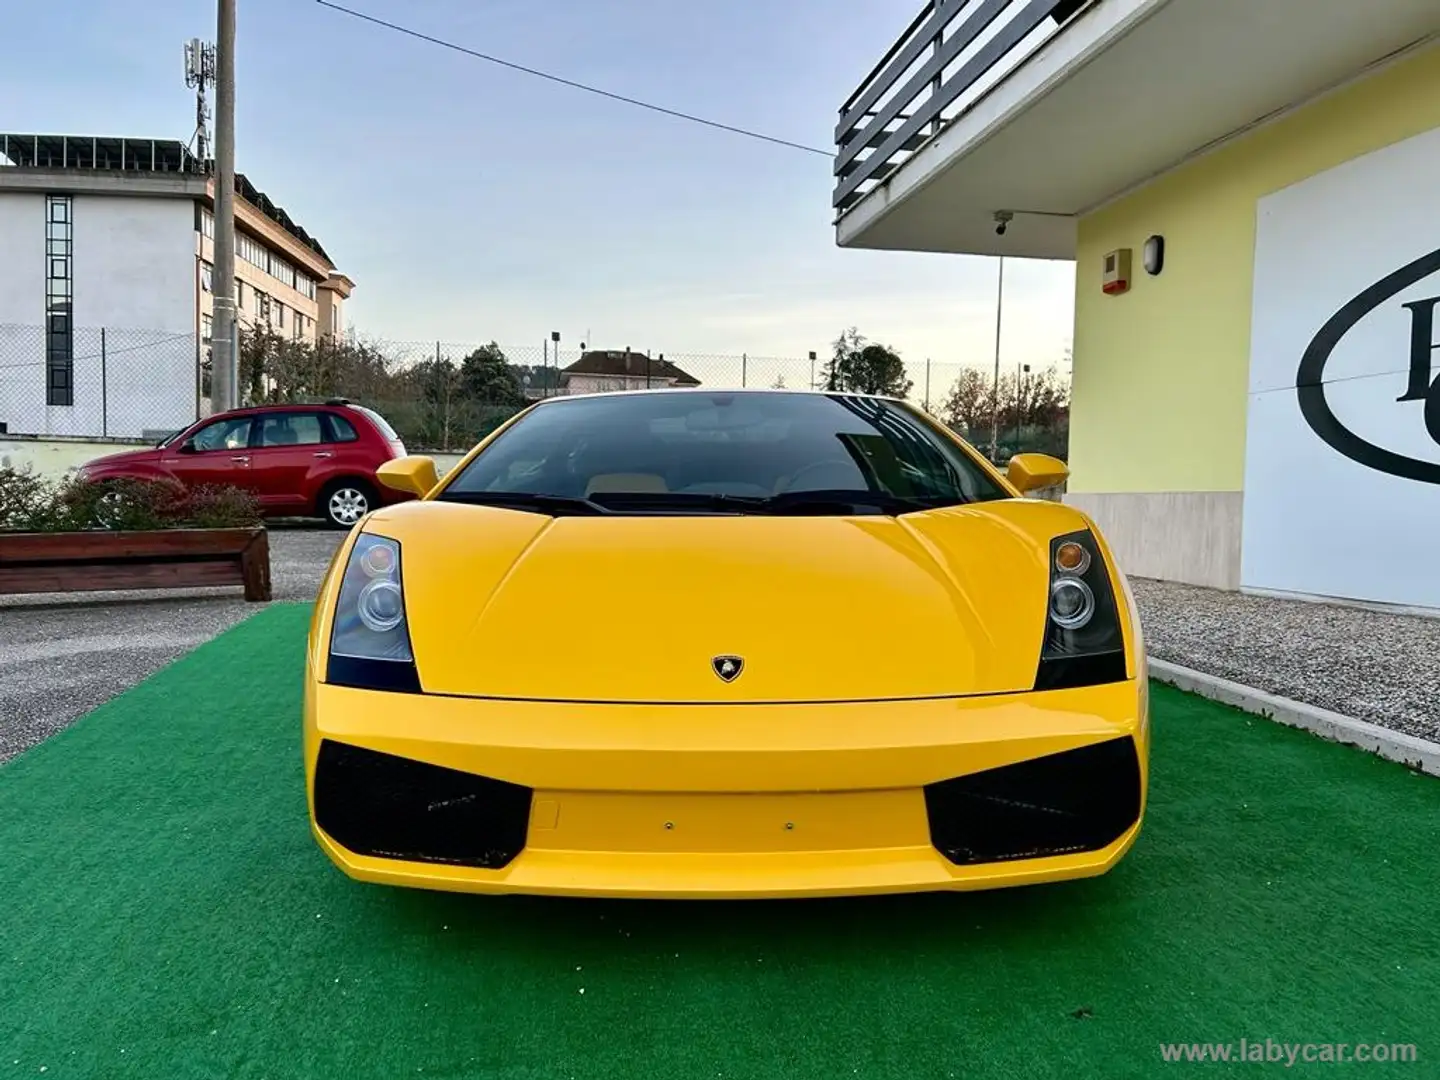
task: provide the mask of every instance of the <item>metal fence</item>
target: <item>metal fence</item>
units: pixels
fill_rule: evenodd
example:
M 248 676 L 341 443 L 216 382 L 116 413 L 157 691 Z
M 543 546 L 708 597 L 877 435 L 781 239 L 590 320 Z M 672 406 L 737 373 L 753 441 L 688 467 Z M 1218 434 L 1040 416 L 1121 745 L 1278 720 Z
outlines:
M 0 432 L 15 434 L 133 439 L 186 426 L 196 418 L 199 399 L 197 339 L 195 333 L 118 327 L 76 327 L 69 335 L 48 334 L 44 326 L 0 324 Z
M 410 448 L 461 452 L 529 403 L 551 396 L 672 386 L 716 388 L 822 388 L 827 358 L 661 351 L 622 347 L 582 363 L 580 348 L 543 342 L 532 345 L 377 340 L 363 337 L 313 344 L 276 335 L 246 334 L 241 343 L 239 386 L 242 404 L 302 402 L 342 396 L 381 411 Z M 111 327 L 75 328 L 68 350 L 57 348 L 41 326 L 0 325 L 0 434 L 142 440 L 178 430 L 209 413 L 209 343 L 192 333 Z M 946 398 L 966 370 L 972 390 L 976 373 L 958 362 L 907 361 L 902 385 L 887 387 L 947 420 Z M 1000 459 L 1019 449 L 1063 450 L 1064 434 L 1055 424 L 1013 423 L 1014 410 L 1001 418 Z M 971 428 L 956 424 L 976 445 L 988 450 L 989 422 L 972 420 Z

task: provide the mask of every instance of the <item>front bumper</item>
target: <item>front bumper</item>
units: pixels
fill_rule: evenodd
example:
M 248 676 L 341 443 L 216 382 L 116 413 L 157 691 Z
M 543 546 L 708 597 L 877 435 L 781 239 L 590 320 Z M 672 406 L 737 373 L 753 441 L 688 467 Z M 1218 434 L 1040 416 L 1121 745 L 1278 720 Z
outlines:
M 778 705 L 634 705 L 557 703 L 390 694 L 328 686 L 307 679 L 305 756 L 312 828 L 323 851 L 353 878 L 401 886 L 477 892 L 640 897 L 784 897 L 989 888 L 1103 874 L 1124 856 L 1141 828 L 1148 773 L 1148 705 L 1143 681 L 1041 693 L 914 701 Z

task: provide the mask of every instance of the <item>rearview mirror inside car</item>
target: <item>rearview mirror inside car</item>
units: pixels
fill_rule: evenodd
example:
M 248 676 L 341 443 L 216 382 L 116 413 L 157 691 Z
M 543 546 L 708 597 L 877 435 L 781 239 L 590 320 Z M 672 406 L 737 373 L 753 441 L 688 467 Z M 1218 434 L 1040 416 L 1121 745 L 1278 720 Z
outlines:
M 1023 494 L 1059 485 L 1068 478 L 1068 466 L 1062 461 L 1052 456 L 1038 453 L 1022 453 L 1011 458 L 1007 470 L 1007 479 Z
M 376 471 L 377 479 L 388 488 L 422 498 L 438 484 L 438 476 L 434 458 L 422 455 L 412 455 L 384 462 Z

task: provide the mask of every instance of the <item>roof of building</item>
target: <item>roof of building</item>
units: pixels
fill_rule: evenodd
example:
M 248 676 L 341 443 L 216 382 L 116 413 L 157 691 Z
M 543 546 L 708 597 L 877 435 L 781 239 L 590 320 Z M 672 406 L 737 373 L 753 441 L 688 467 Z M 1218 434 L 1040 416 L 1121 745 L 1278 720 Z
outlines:
M 676 386 L 700 386 L 700 381 L 662 356 L 654 358 L 628 350 L 594 350 L 583 353 L 579 360 L 561 370 L 562 382 L 566 375 L 577 374 L 611 376 L 647 377 L 658 380 L 671 380 Z
M 0 133 L 0 166 L 49 169 L 118 171 L 144 173 L 178 173 L 207 177 L 212 174 L 211 162 L 197 157 L 184 143 L 174 140 L 140 138 Z M 241 173 L 235 175 L 235 193 L 327 262 L 332 262 L 320 243 Z

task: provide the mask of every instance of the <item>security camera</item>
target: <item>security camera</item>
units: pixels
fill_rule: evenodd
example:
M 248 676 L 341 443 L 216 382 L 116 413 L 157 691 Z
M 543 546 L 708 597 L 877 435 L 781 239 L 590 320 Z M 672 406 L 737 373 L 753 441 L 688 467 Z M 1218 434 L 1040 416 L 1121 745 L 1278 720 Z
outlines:
M 995 231 L 997 236 L 1004 236 L 1007 231 L 1009 222 L 1013 219 L 1013 213 L 1008 211 L 997 211 L 994 215 L 994 219 L 996 223 Z

